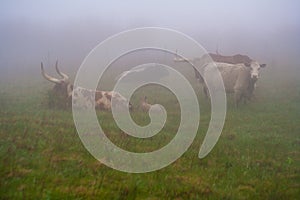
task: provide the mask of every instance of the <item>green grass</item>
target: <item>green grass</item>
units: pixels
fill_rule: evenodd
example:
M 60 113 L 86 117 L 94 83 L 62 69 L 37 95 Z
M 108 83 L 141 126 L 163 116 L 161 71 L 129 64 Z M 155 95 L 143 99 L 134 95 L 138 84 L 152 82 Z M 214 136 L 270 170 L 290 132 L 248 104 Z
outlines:
M 273 72 L 269 74 L 265 71 L 260 81 L 253 101 L 237 109 L 233 107 L 232 97 L 229 96 L 227 117 L 223 132 L 217 144 L 211 153 L 201 161 L 197 156 L 210 119 L 209 106 L 198 87 L 197 91 L 200 100 L 201 114 L 200 127 L 196 138 L 192 145 L 182 157 L 169 166 L 158 171 L 144 174 L 128 174 L 111 169 L 100 163 L 89 154 L 82 144 L 76 132 L 70 110 L 49 109 L 46 104 L 47 90 L 51 84 L 41 79 L 31 80 L 25 75 L 15 81 L 1 80 L 0 84 L 0 199 L 157 199 L 298 199 L 300 195 L 300 80 L 294 75 L 285 75 L 282 80 L 280 74 Z M 135 139 L 122 133 L 113 121 L 110 113 L 98 113 L 99 120 L 105 132 L 111 140 L 122 148 L 137 152 L 147 152 L 162 147 L 170 141 L 176 133 L 180 114 L 176 100 L 173 95 L 162 88 L 155 88 L 147 87 L 138 91 L 132 100 L 136 106 L 141 96 L 147 94 L 150 102 L 161 103 L 165 105 L 169 114 L 167 123 L 161 133 L 148 140 Z M 140 125 L 146 125 L 149 121 L 148 115 L 136 110 L 132 115 L 133 119 Z M 195 84 L 195 88 L 200 86 Z

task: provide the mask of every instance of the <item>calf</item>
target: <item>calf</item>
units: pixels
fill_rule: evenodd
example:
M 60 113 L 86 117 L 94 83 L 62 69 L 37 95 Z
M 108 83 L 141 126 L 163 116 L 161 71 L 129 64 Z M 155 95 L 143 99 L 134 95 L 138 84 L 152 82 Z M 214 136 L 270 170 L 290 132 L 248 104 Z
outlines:
M 163 108 L 159 105 L 157 104 L 153 105 L 148 103 L 147 101 L 147 97 L 146 96 L 143 98 L 141 98 L 140 107 L 143 110 L 141 111 L 148 112 L 152 106 L 152 110 L 157 113 L 160 113 L 158 112 L 162 111 Z

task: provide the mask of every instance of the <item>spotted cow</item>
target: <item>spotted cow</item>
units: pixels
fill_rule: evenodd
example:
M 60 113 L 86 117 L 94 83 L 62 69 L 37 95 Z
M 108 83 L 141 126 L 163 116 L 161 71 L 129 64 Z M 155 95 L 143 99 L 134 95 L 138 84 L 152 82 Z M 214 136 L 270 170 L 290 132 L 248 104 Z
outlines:
M 112 100 L 116 106 L 123 106 L 128 108 L 132 111 L 132 104 L 124 97 L 120 93 L 113 91 L 101 91 L 97 90 L 95 91 L 80 87 L 73 88 L 75 87 L 70 82 L 68 76 L 60 71 L 58 67 L 58 62 L 56 62 L 55 68 L 57 72 L 61 77 L 61 79 L 56 78 L 52 77 L 45 73 L 43 63 L 41 63 L 41 72 L 43 77 L 47 80 L 55 84 L 53 88 L 53 92 L 57 95 L 62 96 L 65 103 L 68 107 L 73 100 L 73 106 L 88 107 L 92 106 L 99 110 L 111 110 L 112 106 Z

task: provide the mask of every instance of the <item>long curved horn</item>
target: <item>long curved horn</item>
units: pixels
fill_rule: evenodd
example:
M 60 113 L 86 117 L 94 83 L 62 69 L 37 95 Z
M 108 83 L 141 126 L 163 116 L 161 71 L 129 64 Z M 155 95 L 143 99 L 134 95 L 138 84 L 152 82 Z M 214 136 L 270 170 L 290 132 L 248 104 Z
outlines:
M 58 61 L 56 61 L 56 66 L 55 64 L 56 72 L 64 79 L 62 80 L 66 82 L 69 81 L 69 77 L 65 74 L 61 72 L 58 68 Z
M 61 83 L 61 80 L 54 78 L 46 74 L 43 67 L 43 63 L 41 61 L 41 73 L 45 79 L 49 80 L 50 82 L 57 83 Z

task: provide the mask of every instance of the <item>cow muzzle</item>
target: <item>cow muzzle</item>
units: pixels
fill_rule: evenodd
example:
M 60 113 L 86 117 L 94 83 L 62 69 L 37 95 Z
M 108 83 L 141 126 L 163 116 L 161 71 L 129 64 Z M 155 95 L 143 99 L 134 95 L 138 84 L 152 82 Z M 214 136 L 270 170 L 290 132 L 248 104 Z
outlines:
M 257 79 L 258 81 L 258 75 L 251 75 L 251 78 L 256 81 Z

